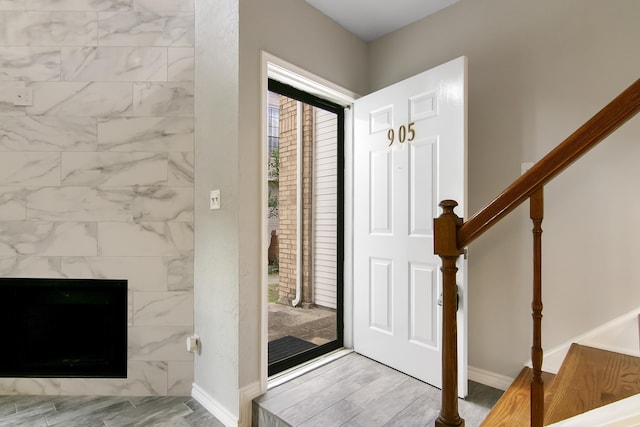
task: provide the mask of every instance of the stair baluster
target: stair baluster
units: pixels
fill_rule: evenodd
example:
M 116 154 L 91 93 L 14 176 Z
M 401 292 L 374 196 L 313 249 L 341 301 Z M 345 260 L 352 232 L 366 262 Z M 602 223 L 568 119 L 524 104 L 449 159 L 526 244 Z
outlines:
M 458 371 L 457 348 L 457 290 L 456 275 L 457 271 L 456 260 L 464 252 L 457 247 L 457 231 L 463 221 L 454 212 L 454 208 L 458 205 L 456 201 L 450 200 L 444 200 L 438 205 L 444 210 L 440 217 L 434 219 L 434 253 L 440 256 L 442 263 L 441 269 L 443 280 L 443 303 L 442 372 L 442 397 L 441 412 L 435 423 L 435 427 L 464 427 L 464 420 L 459 416 L 458 407 Z
M 452 211 L 458 202 L 447 200 L 440 203 L 444 213 L 434 220 L 434 253 L 440 256 L 443 263 L 443 300 L 442 403 L 440 415 L 435 423 L 436 427 L 465 426 L 458 413 L 457 398 L 457 294 L 455 261 L 463 253 L 463 249 L 529 198 L 531 205 L 531 218 L 534 224 L 534 295 L 532 305 L 532 314 L 534 326 L 532 352 L 533 370 L 531 384 L 531 426 L 542 427 L 544 417 L 544 395 L 541 369 L 542 361 L 541 330 L 542 309 L 541 288 L 541 225 L 543 217 L 543 186 L 622 125 L 640 112 L 640 78 L 509 186 L 494 200 L 465 222 Z
M 533 330 L 533 342 L 531 350 L 532 366 L 532 371 L 530 391 L 530 411 L 531 427 L 542 427 L 544 416 L 544 383 L 542 377 L 542 364 L 543 360 L 542 337 L 542 311 L 543 307 L 542 298 L 542 281 L 541 276 L 542 254 L 542 238 L 543 204 L 543 188 L 541 187 L 530 196 L 530 217 L 533 223 L 533 293 L 532 308 Z

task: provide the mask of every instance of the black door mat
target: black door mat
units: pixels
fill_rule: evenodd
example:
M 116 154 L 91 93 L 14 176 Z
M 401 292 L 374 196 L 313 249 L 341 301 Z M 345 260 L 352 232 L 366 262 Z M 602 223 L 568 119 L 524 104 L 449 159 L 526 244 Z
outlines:
M 287 335 L 269 342 L 268 345 L 268 365 L 285 359 L 289 357 L 314 348 L 318 346 L 317 345 L 294 336 Z

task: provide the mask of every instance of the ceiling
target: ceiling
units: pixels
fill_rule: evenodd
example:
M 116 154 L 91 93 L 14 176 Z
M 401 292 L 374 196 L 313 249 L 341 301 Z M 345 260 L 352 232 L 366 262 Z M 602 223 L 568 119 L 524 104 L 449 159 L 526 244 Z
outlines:
M 305 1 L 360 38 L 366 41 L 371 41 L 377 38 L 423 18 L 449 6 L 460 0 L 305 0 Z

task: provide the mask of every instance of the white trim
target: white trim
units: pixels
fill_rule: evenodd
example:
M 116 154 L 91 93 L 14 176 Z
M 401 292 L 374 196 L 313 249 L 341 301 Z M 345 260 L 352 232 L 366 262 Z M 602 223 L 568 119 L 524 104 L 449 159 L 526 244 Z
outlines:
M 492 372 L 475 367 L 469 365 L 468 370 L 468 379 L 478 383 L 482 384 L 498 389 L 502 390 L 506 390 L 511 384 L 514 380 L 514 378 L 502 375 Z
M 268 78 L 273 78 L 346 107 L 350 107 L 359 96 L 355 93 L 266 52 L 261 51 L 261 111 L 267 112 L 267 100 Z M 352 343 L 352 319 L 351 276 L 351 252 L 352 208 L 351 210 L 352 187 L 350 175 L 352 171 L 351 161 L 352 155 L 352 117 L 345 111 L 345 184 L 344 265 L 344 336 L 345 346 L 350 347 Z M 261 271 L 262 285 L 260 357 L 260 390 L 264 393 L 267 389 L 268 365 L 267 360 L 268 342 L 268 308 L 267 251 L 269 242 L 266 236 L 267 224 L 267 162 L 268 154 L 265 142 L 262 146 L 262 173 L 261 194 L 263 210 L 260 227 L 260 235 L 263 261 Z M 260 114 L 261 120 L 261 141 L 266 141 L 267 135 L 266 114 Z
M 310 361 L 273 376 L 268 381 L 268 389 L 276 387 L 294 379 L 318 368 L 345 356 L 353 352 L 351 349 L 340 349 L 319 357 Z
M 638 339 L 638 316 L 640 312 L 640 307 L 627 313 L 594 329 L 576 337 L 552 349 L 545 353 L 543 365 L 543 371 L 551 373 L 557 373 L 572 343 L 576 343 L 593 346 L 602 349 L 636 356 L 640 356 L 640 350 L 633 350 L 629 348 L 622 348 L 619 346 L 601 343 L 597 343 L 597 340 L 602 337 L 611 339 L 621 336 L 619 329 L 627 327 L 634 328 L 633 332 L 624 336 L 630 335 Z M 468 372 L 470 380 L 499 389 L 505 390 L 510 386 L 514 379 L 510 377 L 498 374 L 475 367 L 469 365 Z M 634 348 L 638 348 L 637 343 L 629 343 Z M 531 367 L 530 359 L 525 365 Z M 613 333 L 616 329 L 618 333 Z
M 262 58 L 264 63 L 266 61 L 268 77 L 297 88 L 301 90 L 331 101 L 343 106 L 350 106 L 359 96 L 355 93 L 348 90 L 288 62 L 274 56 L 262 50 Z
M 192 397 L 227 427 L 238 427 L 238 418 L 200 387 L 194 383 L 192 387 Z
M 344 140 L 344 175 L 343 236 L 343 324 L 343 346 L 346 348 L 354 348 L 353 329 L 353 285 L 354 281 L 353 274 L 353 225 L 354 221 L 353 216 L 353 190 L 354 186 L 353 181 L 354 170 L 353 166 L 354 162 L 353 155 L 354 143 L 353 145 L 354 112 L 353 108 L 345 111 L 344 118 L 344 127 L 345 131 Z
M 260 114 L 261 126 L 261 148 L 262 152 L 261 171 L 261 204 L 263 212 L 260 219 L 260 235 L 262 260 L 260 277 L 262 278 L 261 295 L 261 302 L 260 307 L 261 311 L 259 354 L 260 366 L 260 388 L 262 392 L 267 391 L 268 361 L 267 357 L 268 347 L 268 254 L 268 250 L 269 242 L 266 236 L 268 225 L 268 161 L 269 155 L 267 145 L 267 119 L 266 114 L 268 106 L 267 94 L 268 90 L 268 63 L 264 53 L 261 57 L 261 86 L 260 90 L 261 108 L 262 114 Z
M 638 322 L 638 316 L 640 312 L 640 307 L 633 310 L 606 323 L 569 340 L 564 343 L 545 352 L 543 360 L 543 371 L 557 374 L 572 343 L 580 344 L 614 352 L 640 357 L 640 338 L 638 332 L 639 327 Z M 525 365 L 531 367 L 532 364 L 530 359 Z
M 640 426 L 640 393 L 633 396 L 587 412 L 551 425 L 548 427 L 581 427 L 585 426 L 602 427 L 636 427 Z
M 251 427 L 252 423 L 252 401 L 254 399 L 262 394 L 261 385 L 259 381 L 258 381 L 241 388 L 239 391 L 240 401 L 240 414 L 238 423 L 239 427 Z

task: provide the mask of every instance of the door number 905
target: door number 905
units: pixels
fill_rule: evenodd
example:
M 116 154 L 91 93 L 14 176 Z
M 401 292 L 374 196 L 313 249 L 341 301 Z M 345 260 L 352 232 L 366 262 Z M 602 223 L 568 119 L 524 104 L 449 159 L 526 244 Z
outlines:
M 397 139 L 400 143 L 404 143 L 405 141 L 410 142 L 415 139 L 415 131 L 413 127 L 414 123 L 413 122 L 406 125 L 408 126 L 402 125 L 398 128 Z M 387 133 L 387 137 L 389 141 L 388 147 L 390 146 L 395 142 L 396 138 L 396 133 L 393 128 L 390 128 Z

